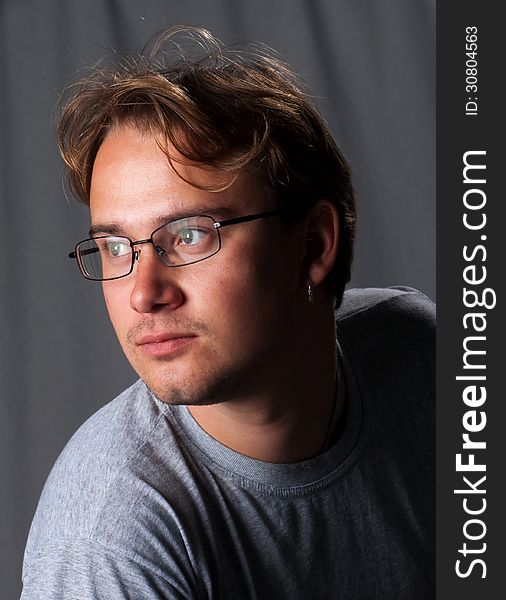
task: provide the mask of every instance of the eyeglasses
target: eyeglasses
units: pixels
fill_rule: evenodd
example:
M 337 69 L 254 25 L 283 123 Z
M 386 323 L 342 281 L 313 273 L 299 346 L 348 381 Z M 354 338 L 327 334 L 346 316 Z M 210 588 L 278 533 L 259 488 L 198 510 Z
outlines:
M 133 241 L 129 237 L 108 235 L 94 237 L 78 242 L 73 252 L 69 253 L 69 258 L 77 260 L 78 267 L 86 279 L 97 281 L 108 281 L 128 276 L 133 271 L 134 261 L 139 259 L 140 251 L 136 246 L 148 243 L 153 245 L 156 254 L 166 267 L 178 267 L 196 263 L 211 257 L 221 249 L 220 229 L 227 226 L 251 221 L 277 215 L 279 211 L 268 211 L 221 221 L 216 221 L 213 217 L 205 215 L 190 216 L 171 221 L 155 229 L 148 239 Z

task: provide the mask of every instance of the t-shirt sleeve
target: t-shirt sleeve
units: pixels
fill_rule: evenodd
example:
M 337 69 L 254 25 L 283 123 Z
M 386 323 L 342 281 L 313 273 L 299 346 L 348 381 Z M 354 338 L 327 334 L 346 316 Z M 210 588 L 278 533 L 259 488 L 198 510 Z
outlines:
M 31 556 L 24 566 L 22 600 L 121 600 L 126 599 L 145 600 L 186 600 L 198 597 L 185 581 L 183 576 L 175 567 L 173 573 L 157 572 L 155 568 L 125 555 L 118 550 L 112 550 L 86 539 L 71 541 L 54 541 L 42 551 Z

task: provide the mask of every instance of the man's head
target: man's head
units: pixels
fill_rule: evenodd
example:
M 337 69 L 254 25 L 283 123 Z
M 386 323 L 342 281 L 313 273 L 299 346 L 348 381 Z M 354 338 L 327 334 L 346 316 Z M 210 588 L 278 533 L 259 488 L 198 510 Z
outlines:
M 158 43 L 150 57 L 128 62 L 118 70 L 96 73 L 80 84 L 63 110 L 59 131 L 59 145 L 67 166 L 71 190 L 91 208 L 92 236 L 116 235 L 135 241 L 135 271 L 126 277 L 104 282 L 103 289 L 109 313 L 122 347 L 134 368 L 162 400 L 192 404 L 222 401 L 272 383 L 274 364 L 294 367 L 296 359 L 309 351 L 296 346 L 307 341 L 307 282 L 317 286 L 329 306 L 332 296 L 339 302 L 350 271 L 355 213 L 349 171 L 323 122 L 288 69 L 264 51 L 224 49 L 205 31 L 192 32 L 206 48 L 205 56 L 198 59 L 181 58 L 176 64 L 158 64 Z M 217 222 L 275 211 L 276 216 L 236 223 L 221 230 L 221 250 L 205 260 L 177 268 L 167 267 L 150 234 L 161 226 L 182 216 L 208 215 Z M 178 239 L 185 252 L 204 236 L 204 228 L 191 225 Z M 171 42 L 173 33 L 168 31 L 161 39 Z
M 349 168 L 303 86 L 285 64 L 265 47 L 249 45 L 243 48 L 225 48 L 206 31 L 188 28 L 173 28 L 162 33 L 152 42 L 150 54 L 134 59 L 125 59 L 119 67 L 107 70 L 96 70 L 89 77 L 70 88 L 72 95 L 63 110 L 58 131 L 58 143 L 66 165 L 71 190 L 83 203 L 89 203 L 91 178 L 96 153 L 108 133 L 122 123 L 132 123 L 142 131 L 156 134 L 165 151 L 167 142 L 178 152 L 181 160 L 213 167 L 223 172 L 216 189 L 229 185 L 241 173 L 250 173 L 272 193 L 287 222 L 306 216 L 318 200 L 327 199 L 336 207 L 339 215 L 339 253 L 334 267 L 328 277 L 327 284 L 338 305 L 350 276 L 356 215 Z M 189 58 L 181 48 L 182 40 L 193 40 L 201 50 L 200 55 Z M 177 171 L 178 160 L 167 151 L 168 157 Z

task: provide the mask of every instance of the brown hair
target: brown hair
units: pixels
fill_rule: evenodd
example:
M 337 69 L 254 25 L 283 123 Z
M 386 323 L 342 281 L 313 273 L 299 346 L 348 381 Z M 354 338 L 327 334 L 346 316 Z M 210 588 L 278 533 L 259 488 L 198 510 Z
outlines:
M 160 139 L 167 140 L 185 159 L 229 172 L 231 185 L 240 172 L 247 169 L 261 177 L 277 197 L 282 214 L 288 219 L 296 219 L 306 214 L 318 199 L 325 198 L 335 203 L 340 219 L 340 241 L 338 257 L 328 280 L 338 305 L 351 271 L 356 213 L 350 170 L 303 85 L 288 67 L 266 46 L 225 47 L 205 29 L 178 27 L 163 31 L 154 38 L 139 57 L 123 57 L 115 68 L 95 68 L 91 74 L 67 89 L 71 96 L 63 100 L 58 129 L 58 146 L 66 166 L 66 174 L 71 193 L 88 205 L 92 170 L 97 151 L 109 131 L 120 123 L 130 122 L 140 129 L 152 132 Z M 192 43 L 200 50 L 197 56 L 182 47 Z M 170 156 L 166 146 L 164 150 L 176 173 L 175 158 Z

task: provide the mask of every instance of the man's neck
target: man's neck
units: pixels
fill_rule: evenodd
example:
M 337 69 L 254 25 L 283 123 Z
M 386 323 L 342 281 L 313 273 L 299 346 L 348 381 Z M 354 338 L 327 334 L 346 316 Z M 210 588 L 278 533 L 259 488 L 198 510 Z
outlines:
M 190 412 L 199 425 L 211 436 L 229 448 L 255 459 L 277 463 L 292 463 L 309 459 L 322 452 L 338 422 L 342 413 L 344 401 L 342 393 L 336 393 L 336 355 L 334 323 L 327 318 L 321 320 L 320 326 L 312 327 L 304 343 L 297 346 L 297 353 L 281 365 L 277 365 L 270 385 L 264 385 L 259 393 L 246 397 L 213 405 L 189 407 Z

